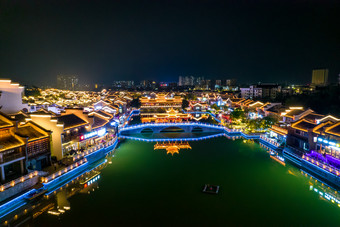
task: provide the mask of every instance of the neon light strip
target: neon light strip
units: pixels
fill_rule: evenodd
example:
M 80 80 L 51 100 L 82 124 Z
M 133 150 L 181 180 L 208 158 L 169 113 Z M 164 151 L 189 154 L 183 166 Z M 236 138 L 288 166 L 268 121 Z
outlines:
M 81 176 L 91 171 L 101 165 L 107 162 L 106 158 L 105 160 L 96 166 L 89 170 L 83 172 L 78 175 L 77 175 L 73 178 L 68 181 L 56 189 L 51 191 L 51 192 L 46 193 L 45 195 L 49 196 L 49 195 L 58 190 L 62 187 L 63 187 L 67 184 Z
M 4 217 L 18 209 L 23 206 L 27 204 L 25 201 L 24 203 L 16 207 L 12 210 L 10 210 L 10 211 L 6 213 L 1 216 L 0 215 L 0 219 Z
M 6 203 L 1 205 L 0 208 L 0 210 L 4 208 L 2 207 L 4 207 L 14 202 L 19 199 L 24 197 L 30 193 L 34 192 L 35 191 L 37 190 L 35 189 L 33 189 L 29 191 L 11 200 Z
M 79 170 L 79 168 L 87 165 L 89 163 L 87 162 L 86 162 L 82 164 L 77 167 L 76 167 L 69 171 L 68 172 L 56 177 L 56 178 L 46 183 L 43 183 L 44 186 L 48 186 L 49 185 L 56 180 L 58 180 L 62 177 L 64 177 L 77 170 Z
M 139 141 L 152 142 L 156 142 L 173 141 L 198 141 L 213 138 L 223 136 L 225 136 L 225 133 L 218 133 L 220 134 L 216 134 L 208 136 L 196 138 L 175 138 L 157 139 L 150 139 L 140 138 L 128 136 L 120 136 L 123 138 L 135 140 Z
M 203 126 L 211 128 L 224 129 L 226 128 L 223 126 L 215 125 L 211 124 L 197 123 L 151 123 L 153 124 L 147 123 L 149 124 L 140 124 L 131 126 L 127 126 L 123 128 L 120 129 L 120 131 L 125 131 L 127 130 L 140 128 L 147 127 L 151 127 L 176 126 Z

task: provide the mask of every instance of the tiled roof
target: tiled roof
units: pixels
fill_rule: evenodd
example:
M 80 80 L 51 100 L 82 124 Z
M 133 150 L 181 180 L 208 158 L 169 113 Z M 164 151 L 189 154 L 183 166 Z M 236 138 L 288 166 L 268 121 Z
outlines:
M 9 118 L 5 115 L 1 113 L 0 114 L 0 128 L 10 127 L 14 126 L 14 125 Z
M 298 115 L 302 114 L 301 113 L 305 112 L 305 110 L 298 109 L 294 109 L 290 111 L 284 116 L 288 117 L 292 117 Z
M 329 133 L 330 134 L 337 135 L 335 136 L 340 136 L 340 122 L 337 123 L 330 127 L 325 130 L 325 132 Z
M 93 130 L 95 128 L 96 128 L 104 126 L 105 124 L 109 122 L 109 121 L 95 115 L 94 116 L 94 123 L 92 125 Z
M 292 128 L 294 128 L 299 129 L 304 131 L 308 131 L 308 129 L 312 129 L 318 125 L 307 121 L 303 119 L 296 122 L 297 123 L 292 124 Z
M 18 136 L 13 135 L 9 134 L 0 138 L 0 151 L 2 151 L 14 148 L 19 147 L 24 145 L 24 142 L 18 138 Z
M 315 119 L 323 118 L 324 116 L 324 115 L 313 113 L 311 113 L 303 117 L 305 119 L 309 121 L 313 121 L 313 122 L 317 120 Z
M 48 137 L 48 133 L 43 133 L 36 129 L 30 125 L 26 125 L 18 128 L 17 133 L 19 135 L 23 137 L 28 137 L 29 139 L 29 141 L 35 140 L 41 138 Z
M 64 129 L 67 129 L 83 125 L 87 124 L 89 123 L 85 121 L 74 114 L 67 114 L 69 115 L 58 116 L 57 118 L 58 122 L 62 122 L 64 125 Z

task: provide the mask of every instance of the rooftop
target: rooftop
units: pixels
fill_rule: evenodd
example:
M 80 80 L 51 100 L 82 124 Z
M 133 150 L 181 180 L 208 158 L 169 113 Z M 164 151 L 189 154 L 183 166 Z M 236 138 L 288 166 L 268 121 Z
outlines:
M 77 127 L 79 126 L 88 124 L 89 123 L 85 121 L 74 114 L 67 114 L 69 115 L 58 116 L 57 118 L 58 122 L 60 122 L 64 124 L 64 129 L 67 129 Z

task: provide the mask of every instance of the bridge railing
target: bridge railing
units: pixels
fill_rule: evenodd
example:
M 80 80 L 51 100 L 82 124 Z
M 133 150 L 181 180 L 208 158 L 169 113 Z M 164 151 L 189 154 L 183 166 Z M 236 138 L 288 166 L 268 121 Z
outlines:
M 157 138 L 153 139 L 136 137 L 132 136 L 126 136 L 122 135 L 121 138 L 130 139 L 138 141 L 151 142 L 167 142 L 178 141 L 182 142 L 189 141 L 197 141 L 204 140 L 208 139 L 222 136 L 226 136 L 226 134 L 224 133 L 219 133 L 217 134 L 206 136 L 194 138 Z
M 221 125 L 217 125 L 213 124 L 196 122 L 183 122 L 179 123 L 143 123 L 134 125 L 126 126 L 120 129 L 120 131 L 124 131 L 126 130 L 139 128 L 144 127 L 151 127 L 168 126 L 191 126 L 189 125 L 196 126 L 204 126 L 208 127 L 213 128 L 225 129 L 225 127 Z

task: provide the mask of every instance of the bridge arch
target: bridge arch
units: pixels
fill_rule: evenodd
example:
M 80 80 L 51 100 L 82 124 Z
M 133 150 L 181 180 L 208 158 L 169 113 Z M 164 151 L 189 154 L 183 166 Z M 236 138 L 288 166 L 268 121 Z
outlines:
M 152 128 L 143 128 L 140 133 L 145 133 L 145 134 L 149 133 L 153 133 L 154 132 Z

